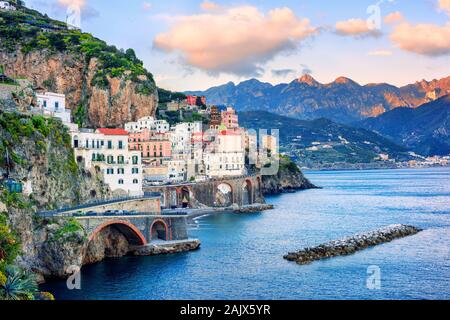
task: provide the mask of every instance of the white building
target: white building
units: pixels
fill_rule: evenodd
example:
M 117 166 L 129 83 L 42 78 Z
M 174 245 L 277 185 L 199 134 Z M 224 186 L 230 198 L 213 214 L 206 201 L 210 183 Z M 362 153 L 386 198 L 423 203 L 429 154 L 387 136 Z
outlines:
M 1 10 L 14 11 L 16 10 L 16 7 L 8 2 L 6 1 L 0 1 L 0 8 Z
M 244 139 L 241 131 L 225 130 L 219 132 L 214 143 L 211 144 L 206 150 L 204 154 L 204 159 L 206 175 L 210 178 L 215 178 L 235 176 L 240 176 L 244 175 L 246 171 L 245 166 L 245 160 Z
M 187 165 L 186 160 L 183 159 L 179 157 L 175 156 L 174 158 L 168 161 L 167 160 L 168 171 L 167 176 L 167 180 L 171 182 L 182 182 L 187 180 Z
M 129 132 L 140 132 L 145 129 L 147 129 L 151 131 L 161 133 L 165 133 L 169 131 L 170 130 L 170 126 L 168 122 L 164 120 L 157 120 L 150 116 L 149 117 L 145 117 L 140 119 L 136 122 L 130 122 L 125 124 L 125 130 Z
M 71 123 L 71 111 L 68 109 L 66 109 L 66 105 L 65 94 L 60 94 L 47 92 L 44 94 L 36 94 L 37 97 L 38 107 L 43 114 L 47 115 L 61 119 L 65 123 Z
M 197 135 L 202 133 L 202 126 L 203 128 L 202 122 L 194 122 L 190 123 L 180 123 L 173 127 L 170 133 L 170 140 L 172 144 L 172 154 L 190 154 L 192 150 L 192 139 L 193 135 Z
M 95 168 L 103 173 L 104 182 L 109 185 L 110 189 L 114 192 L 125 194 L 132 196 L 139 196 L 143 194 L 142 186 L 143 178 L 141 155 L 141 151 L 130 151 L 128 147 L 128 132 L 123 129 L 103 129 L 93 130 L 83 129 L 79 131 L 71 132 L 72 138 L 72 142 L 77 162 L 83 161 L 86 168 Z

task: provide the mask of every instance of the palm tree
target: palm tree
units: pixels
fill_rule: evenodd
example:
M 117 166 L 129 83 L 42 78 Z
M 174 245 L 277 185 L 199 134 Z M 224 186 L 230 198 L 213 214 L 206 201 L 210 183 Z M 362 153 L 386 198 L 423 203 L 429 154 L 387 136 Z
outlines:
M 38 291 L 36 282 L 33 276 L 30 274 L 25 273 L 15 267 L 7 267 L 6 273 L 7 275 L 6 282 L 4 286 L 0 287 L 0 297 L 1 297 L 7 300 L 31 300 Z

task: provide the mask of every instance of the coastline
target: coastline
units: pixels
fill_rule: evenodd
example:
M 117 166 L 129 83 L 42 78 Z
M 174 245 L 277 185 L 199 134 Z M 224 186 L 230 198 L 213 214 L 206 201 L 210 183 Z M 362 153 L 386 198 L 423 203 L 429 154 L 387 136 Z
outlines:
M 415 170 L 432 169 L 436 169 L 440 168 L 444 169 L 446 168 L 450 168 L 450 166 L 429 166 L 427 167 L 396 167 L 390 168 L 392 167 L 376 168 L 335 168 L 326 168 L 322 169 L 318 168 L 301 168 L 302 172 L 306 173 L 311 172 L 346 172 L 367 171 L 373 171 L 394 170 Z

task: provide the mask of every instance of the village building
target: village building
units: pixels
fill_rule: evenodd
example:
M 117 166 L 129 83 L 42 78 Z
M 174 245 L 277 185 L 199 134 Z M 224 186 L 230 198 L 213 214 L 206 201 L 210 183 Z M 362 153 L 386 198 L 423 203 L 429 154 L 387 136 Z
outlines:
M 13 11 L 17 10 L 16 9 L 16 7 L 12 4 L 11 4 L 7 1 L 0 1 L 0 10 Z
M 167 133 L 153 132 L 148 129 L 145 129 L 140 132 L 134 132 L 129 134 L 129 149 L 133 151 L 140 151 L 141 153 L 144 177 L 146 181 L 154 182 L 157 181 L 162 182 L 167 178 L 168 168 L 167 162 L 171 160 L 172 152 L 172 145 Z
M 222 124 L 221 113 L 219 112 L 219 108 L 216 106 L 212 106 L 210 110 L 210 116 L 209 129 L 218 130 L 221 124 Z
M 88 129 L 82 129 L 71 132 L 72 140 L 72 145 L 74 149 L 75 158 L 78 163 L 84 163 L 85 168 L 90 169 L 94 168 L 103 173 L 104 182 L 109 185 L 110 189 L 114 192 L 121 195 L 135 196 L 139 196 L 143 194 L 142 187 L 143 178 L 141 152 L 136 150 L 129 150 L 128 143 L 128 132 L 123 129 L 111 129 L 101 128 L 96 130 Z
M 137 132 L 141 132 L 142 130 L 147 129 L 154 132 L 163 132 L 161 133 L 167 132 L 170 130 L 170 126 L 168 122 L 164 120 L 157 120 L 150 116 L 148 117 L 140 118 L 138 121 L 134 122 L 130 122 L 125 124 L 125 130 L 131 133 Z
M 225 125 L 228 129 L 234 129 L 239 127 L 238 116 L 233 108 L 229 106 L 226 110 L 221 112 L 221 124 Z
M 61 119 L 65 123 L 71 123 L 71 111 L 68 109 L 66 109 L 66 99 L 64 94 L 61 94 L 49 92 L 39 93 L 36 94 L 38 105 L 37 107 L 39 112 L 40 112 L 44 115 L 55 117 Z
M 237 176 L 241 176 L 245 174 L 245 158 L 244 141 L 242 133 L 240 131 L 228 130 L 224 127 L 223 130 L 219 130 L 215 141 L 207 147 L 204 155 L 205 169 L 206 175 L 210 178 L 217 178 Z

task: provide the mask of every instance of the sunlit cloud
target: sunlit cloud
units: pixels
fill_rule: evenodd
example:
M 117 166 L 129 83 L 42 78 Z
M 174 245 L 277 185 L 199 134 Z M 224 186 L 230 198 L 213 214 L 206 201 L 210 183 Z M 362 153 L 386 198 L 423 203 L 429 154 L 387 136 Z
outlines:
M 213 74 L 228 73 L 245 76 L 254 76 L 262 73 L 262 65 L 282 52 L 294 49 L 305 39 L 318 33 L 317 28 L 312 27 L 309 20 L 297 17 L 291 9 L 285 7 L 274 9 L 265 14 L 255 7 L 251 6 L 242 6 L 238 7 L 227 8 L 219 12 L 210 12 L 187 16 L 178 16 L 168 32 L 157 35 L 154 40 L 154 47 L 169 52 L 178 52 L 186 64 L 206 71 Z
M 450 55 L 450 22 L 443 26 L 431 24 L 421 24 L 413 25 L 407 22 L 405 22 L 396 26 L 390 36 L 391 40 L 400 48 L 406 51 L 412 52 L 423 55 L 432 56 Z
M 148 2 L 144 2 L 142 6 L 144 10 L 148 11 L 149 10 L 154 6 L 152 4 Z
M 384 19 L 384 22 L 387 24 L 393 24 L 404 21 L 404 17 L 399 11 L 388 14 Z
M 347 19 L 349 20 L 341 21 L 337 22 L 335 26 L 336 32 L 338 35 L 345 36 L 352 36 L 358 38 L 370 36 L 377 37 L 381 35 L 380 31 L 369 27 L 369 25 L 366 20 L 360 19 Z
M 391 56 L 393 55 L 392 51 L 386 50 L 378 50 L 376 51 L 372 51 L 367 54 L 370 56 Z
M 449 17 L 450 15 L 450 0 L 439 0 L 438 6 L 440 10 L 444 11 Z
M 223 8 L 217 4 L 213 2 L 209 1 L 203 1 L 200 6 L 204 11 L 215 11 L 217 12 L 223 10 Z

